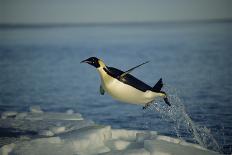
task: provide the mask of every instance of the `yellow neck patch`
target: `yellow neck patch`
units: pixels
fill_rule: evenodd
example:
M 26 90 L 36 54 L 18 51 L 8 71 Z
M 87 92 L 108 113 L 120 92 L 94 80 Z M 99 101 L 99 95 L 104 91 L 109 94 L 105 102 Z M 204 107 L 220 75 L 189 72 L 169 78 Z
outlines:
M 99 59 L 98 62 L 101 68 L 102 67 L 106 67 L 106 66 L 103 61 Z

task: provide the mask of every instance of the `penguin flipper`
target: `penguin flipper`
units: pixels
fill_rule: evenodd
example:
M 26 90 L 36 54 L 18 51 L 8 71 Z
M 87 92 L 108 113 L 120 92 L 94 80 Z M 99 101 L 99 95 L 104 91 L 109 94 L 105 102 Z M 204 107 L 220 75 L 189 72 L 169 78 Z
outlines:
M 152 90 L 156 92 L 160 92 L 160 91 L 163 86 L 163 82 L 161 77 L 159 80 L 152 89 Z
M 145 62 L 130 69 L 124 72 L 124 73 L 120 75 L 120 79 L 121 79 L 131 72 L 135 69 L 149 62 L 150 61 L 147 61 Z
M 103 95 L 104 95 L 105 91 L 101 85 L 100 86 L 100 94 Z

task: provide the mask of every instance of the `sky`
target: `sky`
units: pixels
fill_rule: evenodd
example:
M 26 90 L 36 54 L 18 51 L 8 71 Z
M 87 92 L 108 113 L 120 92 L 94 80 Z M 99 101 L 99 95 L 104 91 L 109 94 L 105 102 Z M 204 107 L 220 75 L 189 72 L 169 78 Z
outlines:
M 232 19 L 232 0 L 0 0 L 0 24 L 5 23 L 12 23 L 16 24 L 20 23 L 29 24 L 54 23 L 97 23 L 128 22 L 136 22 L 171 21 L 194 20 L 223 19 Z

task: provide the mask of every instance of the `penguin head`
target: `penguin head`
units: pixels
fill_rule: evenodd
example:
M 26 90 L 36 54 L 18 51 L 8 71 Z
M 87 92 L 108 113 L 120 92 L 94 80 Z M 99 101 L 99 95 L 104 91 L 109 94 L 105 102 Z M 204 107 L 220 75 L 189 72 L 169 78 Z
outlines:
M 95 67 L 96 68 L 98 68 L 102 66 L 101 62 L 102 63 L 104 64 L 101 60 L 95 57 L 91 57 L 85 60 L 81 61 L 81 63 L 87 63 Z

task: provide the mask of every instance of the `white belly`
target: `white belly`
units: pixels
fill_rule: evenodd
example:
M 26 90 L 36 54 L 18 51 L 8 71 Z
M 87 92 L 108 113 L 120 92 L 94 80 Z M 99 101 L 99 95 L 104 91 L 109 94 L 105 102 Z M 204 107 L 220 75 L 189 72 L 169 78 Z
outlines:
M 102 81 L 102 85 L 105 91 L 109 94 L 114 98 L 123 102 L 135 104 L 145 104 L 150 102 L 154 100 L 159 94 L 160 93 L 155 93 L 151 91 L 147 90 L 149 91 L 144 92 L 134 88 L 134 87 L 131 86 L 123 83 L 116 79 L 111 78 L 110 82 L 104 83 L 104 81 Z
M 101 84 L 104 90 L 110 95 L 117 100 L 128 103 L 137 104 L 144 104 L 148 103 L 152 101 L 157 97 L 161 96 L 161 94 L 160 93 L 156 93 L 149 90 L 145 92 L 139 90 L 129 85 L 125 84 L 114 78 L 108 75 L 107 74 L 103 69 L 101 66 L 98 70 L 99 73 L 101 78 Z

